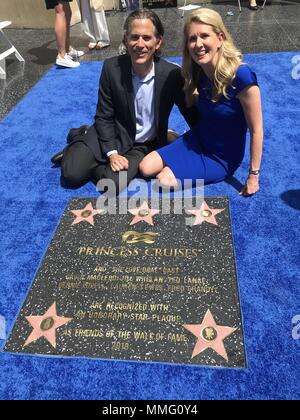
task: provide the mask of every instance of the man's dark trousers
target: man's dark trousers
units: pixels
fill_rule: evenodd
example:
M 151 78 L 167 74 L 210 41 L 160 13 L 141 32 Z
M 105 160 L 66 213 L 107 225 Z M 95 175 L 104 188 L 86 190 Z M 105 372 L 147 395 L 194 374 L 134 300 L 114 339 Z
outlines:
M 145 156 L 157 148 L 156 140 L 140 144 L 136 142 L 129 151 L 123 155 L 128 160 L 127 183 L 123 185 L 119 183 L 119 172 L 113 172 L 107 159 L 106 163 L 97 161 L 91 149 L 86 145 L 84 141 L 77 139 L 73 142 L 65 149 L 61 166 L 63 182 L 72 188 L 77 188 L 83 185 L 92 179 L 96 182 L 101 179 L 109 179 L 114 181 L 117 193 L 118 193 L 125 189 L 132 179 L 137 175 L 139 164 Z M 88 130 L 94 130 L 93 126 Z

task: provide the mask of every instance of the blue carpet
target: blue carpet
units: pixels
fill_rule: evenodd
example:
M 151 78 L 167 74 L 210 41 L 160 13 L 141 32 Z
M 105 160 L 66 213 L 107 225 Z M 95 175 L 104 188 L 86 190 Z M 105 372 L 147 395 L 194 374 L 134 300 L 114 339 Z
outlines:
M 265 140 L 260 193 L 255 197 L 247 199 L 239 197 L 237 190 L 246 177 L 249 160 L 248 152 L 244 163 L 230 183 L 223 183 L 206 187 L 206 195 L 228 195 L 230 199 L 240 293 L 244 322 L 248 369 L 242 370 L 201 368 L 144 363 L 117 362 L 75 358 L 53 358 L 0 354 L 0 399 L 246 399 L 298 399 L 300 395 L 299 383 L 300 373 L 300 341 L 292 338 L 292 320 L 300 311 L 299 265 L 300 155 L 299 137 L 300 81 L 292 79 L 292 53 L 250 54 L 244 58 L 257 73 L 263 97 Z M 63 189 L 60 185 L 60 172 L 49 164 L 49 157 L 62 147 L 69 128 L 92 122 L 96 104 L 101 62 L 83 63 L 80 68 L 69 71 L 52 68 L 44 77 L 0 124 L 1 222 L 1 244 L 0 313 L 5 319 L 10 330 L 27 293 L 34 275 L 51 239 L 61 215 L 70 197 L 96 196 L 95 186 L 89 184 L 76 191 Z M 185 126 L 177 110 L 173 110 L 169 127 L 182 132 Z

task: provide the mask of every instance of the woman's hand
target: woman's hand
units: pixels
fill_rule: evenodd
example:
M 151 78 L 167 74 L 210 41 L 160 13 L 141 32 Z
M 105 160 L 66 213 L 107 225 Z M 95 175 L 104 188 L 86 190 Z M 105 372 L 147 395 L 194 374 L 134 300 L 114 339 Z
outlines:
M 259 190 L 259 177 L 256 175 L 252 175 L 251 173 L 248 177 L 246 182 L 244 186 L 239 194 L 245 196 L 250 196 L 256 194 Z

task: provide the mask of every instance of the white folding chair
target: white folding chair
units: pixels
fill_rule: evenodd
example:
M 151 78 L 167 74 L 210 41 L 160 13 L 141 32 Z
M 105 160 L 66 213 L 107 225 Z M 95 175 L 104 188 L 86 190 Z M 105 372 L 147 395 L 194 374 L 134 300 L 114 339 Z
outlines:
M 267 0 L 264 0 L 262 7 L 263 10 L 265 6 Z
M 0 79 L 6 79 L 6 63 L 5 61 L 7 56 L 14 54 L 19 61 L 24 62 L 25 60 L 10 41 L 5 34 L 4 35 L 3 29 L 8 26 L 11 25 L 11 21 L 4 21 L 0 22 L 0 38 L 4 40 L 8 47 L 8 49 L 1 53 L 0 54 Z

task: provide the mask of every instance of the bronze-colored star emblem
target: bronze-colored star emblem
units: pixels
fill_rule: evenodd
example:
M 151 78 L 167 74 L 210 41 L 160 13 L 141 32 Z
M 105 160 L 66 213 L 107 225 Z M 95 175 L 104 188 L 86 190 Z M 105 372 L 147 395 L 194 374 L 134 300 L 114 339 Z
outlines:
M 94 216 L 102 213 L 105 210 L 97 210 L 93 208 L 92 203 L 88 203 L 85 208 L 76 210 L 71 210 L 71 211 L 76 217 L 76 219 L 72 222 L 72 226 L 73 225 L 83 222 L 86 222 L 94 226 Z
M 225 210 L 226 209 L 218 209 L 210 208 L 204 200 L 199 210 L 187 210 L 187 212 L 196 216 L 193 226 L 201 224 L 204 222 L 210 223 L 216 225 L 218 225 L 217 221 L 215 216 Z
M 54 302 L 44 315 L 40 316 L 27 316 L 25 317 L 30 324 L 34 328 L 30 335 L 25 342 L 24 347 L 37 340 L 42 337 L 45 337 L 54 348 L 56 348 L 56 331 L 57 329 L 71 321 L 74 318 L 61 317 L 57 315 L 56 302 Z
M 135 216 L 130 225 L 133 225 L 143 221 L 150 225 L 154 226 L 153 220 L 153 216 L 161 212 L 157 209 L 150 209 L 147 202 L 145 200 L 142 205 L 138 208 L 129 210 L 130 213 Z
M 192 354 L 192 358 L 193 358 L 207 349 L 211 348 L 227 361 L 228 361 L 227 353 L 224 345 L 223 340 L 237 330 L 237 328 L 230 327 L 217 325 L 210 310 L 208 310 L 201 324 L 185 324 L 182 326 L 198 338 L 198 339 Z

